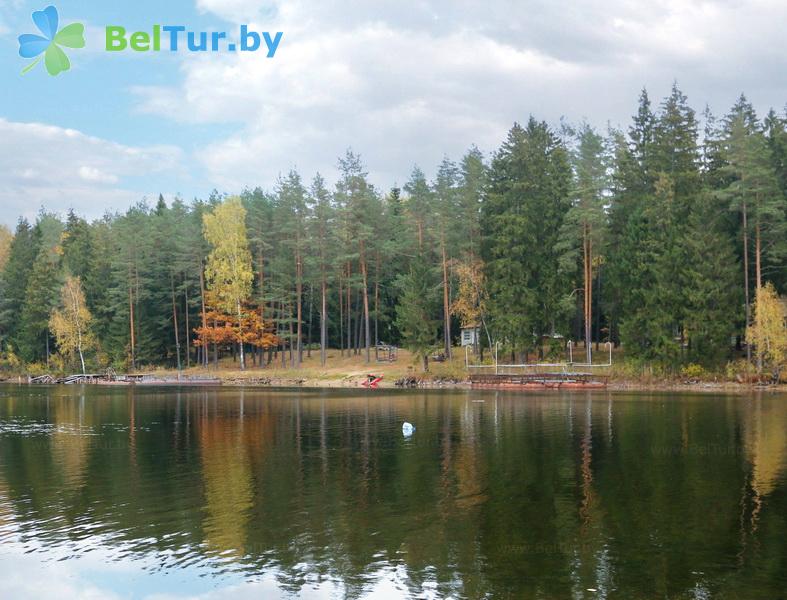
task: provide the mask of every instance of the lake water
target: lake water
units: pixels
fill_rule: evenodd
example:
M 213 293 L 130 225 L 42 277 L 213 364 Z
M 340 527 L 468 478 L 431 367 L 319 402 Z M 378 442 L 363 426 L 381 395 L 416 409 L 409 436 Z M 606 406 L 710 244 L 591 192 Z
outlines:
M 787 397 L 606 393 L 541 394 L 485 391 L 317 391 L 222 388 L 163 388 L 41 387 L 0 385 L 0 598 L 211 600 L 299 596 L 313 598 L 401 597 L 588 598 L 785 598 L 787 587 Z M 401 435 L 405 419 L 417 427 L 411 438 Z

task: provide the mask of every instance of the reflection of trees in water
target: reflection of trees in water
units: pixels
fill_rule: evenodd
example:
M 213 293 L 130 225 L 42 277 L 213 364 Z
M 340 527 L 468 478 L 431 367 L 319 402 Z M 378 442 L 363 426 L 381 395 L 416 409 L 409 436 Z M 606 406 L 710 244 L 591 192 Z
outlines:
M 203 415 L 199 425 L 200 446 L 202 454 L 205 508 L 206 515 L 203 524 L 206 546 L 211 551 L 219 554 L 240 557 L 244 555 L 248 514 L 252 506 L 251 476 L 248 455 L 244 445 L 242 421 L 215 416 Z
M 759 394 L 744 404 L 743 415 L 743 433 L 746 457 L 749 467 L 740 502 L 740 548 L 738 555 L 740 564 L 745 564 L 748 555 L 757 554 L 761 549 L 757 534 L 760 527 L 761 517 L 769 496 L 774 493 L 779 483 L 784 481 L 785 469 L 787 461 L 787 405 L 782 401 L 769 401 Z
M 52 403 L 52 420 L 55 427 L 50 439 L 53 461 L 60 474 L 59 485 L 63 493 L 74 493 L 84 484 L 84 480 L 87 475 L 86 469 L 89 447 L 92 442 L 92 415 L 85 412 L 85 396 L 81 394 L 76 397 L 55 399 Z
M 0 436 L 0 452 L 16 460 L 0 462 L 0 492 L 14 507 L 10 518 L 49 531 L 53 541 L 101 532 L 137 556 L 171 550 L 170 565 L 224 555 L 208 564 L 230 566 L 250 576 L 273 570 L 284 588 L 296 592 L 313 580 L 340 580 L 350 597 L 358 596 L 386 569 L 396 569 L 400 580 L 414 596 L 432 584 L 440 595 L 542 597 L 582 595 L 586 588 L 627 590 L 631 597 L 680 596 L 696 589 L 720 590 L 718 581 L 741 590 L 763 552 L 784 559 L 784 538 L 773 539 L 773 532 L 784 532 L 784 442 L 785 408 L 766 398 L 746 409 L 737 398 L 716 400 L 610 397 L 586 394 L 522 395 L 510 394 L 350 394 L 224 390 L 149 391 L 125 389 L 87 399 L 80 414 L 78 397 L 51 398 L 49 414 L 41 403 L 0 403 L 0 419 L 10 410 L 58 423 L 91 425 L 99 442 L 78 443 L 59 454 L 54 435 L 13 439 Z M 740 489 L 748 491 L 746 518 L 748 538 L 756 536 L 762 548 L 749 550 L 739 564 L 734 557 L 740 547 Z M 408 441 L 401 437 L 401 421 L 414 421 L 417 433 Z M 51 517 L 68 512 L 68 529 Z M 753 511 L 755 495 L 762 499 L 760 511 Z M 745 447 L 745 455 L 724 449 Z
M 12 531 L 11 526 L 14 520 L 14 516 L 13 507 L 10 501 L 8 490 L 1 470 L 0 471 L 0 544 L 2 544 L 5 538 L 11 535 Z
M 478 429 L 481 411 L 476 409 L 469 401 L 466 401 L 460 413 L 461 442 L 456 453 L 455 466 L 457 478 L 457 487 L 455 499 L 457 508 L 466 510 L 488 501 L 488 497 L 485 493 L 486 485 L 486 475 L 480 447 L 481 441 Z

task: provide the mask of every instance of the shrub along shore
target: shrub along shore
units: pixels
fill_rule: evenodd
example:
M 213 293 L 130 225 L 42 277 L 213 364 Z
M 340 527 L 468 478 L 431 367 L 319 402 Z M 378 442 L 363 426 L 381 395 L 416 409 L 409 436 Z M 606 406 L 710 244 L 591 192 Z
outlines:
M 297 369 L 270 365 L 240 370 L 238 363 L 230 358 L 222 359 L 217 367 L 192 367 L 180 370 L 157 367 L 143 368 L 136 372 L 138 376 L 144 375 L 148 383 L 163 382 L 170 384 L 178 382 L 182 385 L 202 385 L 206 382 L 215 380 L 224 385 L 238 385 L 254 387 L 347 388 L 363 389 L 369 375 L 382 377 L 377 388 L 453 388 L 471 387 L 461 348 L 455 350 L 453 359 L 442 362 L 431 361 L 429 371 L 422 372 L 420 358 L 405 350 L 400 350 L 398 360 L 394 362 L 377 362 L 367 365 L 362 356 L 340 356 L 338 350 L 329 350 L 327 366 L 321 366 L 318 352 L 305 355 L 302 366 Z M 734 372 L 731 368 L 713 373 L 693 364 L 674 372 L 647 366 L 637 367 L 623 361 L 618 352 L 611 368 L 595 368 L 598 374 L 609 375 L 607 390 L 654 391 L 682 390 L 707 392 L 746 393 L 756 390 L 787 391 L 787 384 L 774 384 L 764 386 L 752 381 L 747 383 L 743 372 Z M 27 383 L 29 377 L 42 375 L 49 372 L 38 370 L 4 374 L 3 381 L 10 383 Z

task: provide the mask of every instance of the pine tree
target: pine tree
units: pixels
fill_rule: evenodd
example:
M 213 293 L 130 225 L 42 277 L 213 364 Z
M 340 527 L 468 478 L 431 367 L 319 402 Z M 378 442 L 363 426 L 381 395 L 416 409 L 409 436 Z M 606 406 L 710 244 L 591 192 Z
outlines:
M 439 320 L 435 318 L 438 309 L 437 284 L 428 263 L 420 253 L 412 262 L 408 273 L 402 276 L 396 281 L 402 292 L 396 309 L 397 319 L 397 325 L 400 331 L 404 345 L 417 356 L 421 358 L 424 371 L 428 371 L 429 362 L 429 355 L 437 340 L 437 332 Z
M 374 254 L 374 225 L 381 217 L 382 211 L 378 196 L 372 185 L 368 182 L 367 174 L 359 156 L 348 150 L 343 158 L 339 159 L 340 178 L 336 185 L 335 200 L 345 228 L 345 238 L 348 242 L 348 253 L 345 257 L 349 264 L 357 260 L 360 277 L 359 281 L 362 304 L 362 322 L 357 321 L 358 326 L 363 325 L 365 357 L 366 363 L 370 362 L 371 333 L 370 324 L 369 281 L 369 269 L 370 259 Z M 348 312 L 350 306 L 348 286 Z
M 160 358 L 158 342 L 159 337 L 158 320 L 151 306 L 154 302 L 153 294 L 158 291 L 153 286 L 159 265 L 152 265 L 153 231 L 148 206 L 143 202 L 131 207 L 126 213 L 112 221 L 109 233 L 111 245 L 111 276 L 108 294 L 108 305 L 110 309 L 110 321 L 106 337 L 106 343 L 115 361 L 124 361 L 133 370 L 142 362 L 152 363 Z
M 408 272 L 410 261 L 415 245 L 405 208 L 405 203 L 399 187 L 394 186 L 384 198 L 382 214 L 380 221 L 379 248 L 378 288 L 377 315 L 379 322 L 375 329 L 376 342 L 381 342 L 380 331 L 384 331 L 384 341 L 390 344 L 399 344 L 400 337 L 396 322 L 396 307 L 399 302 L 400 288 L 394 283 L 399 275 Z
M 607 167 L 604 140 L 589 125 L 585 124 L 579 130 L 577 137 L 578 145 L 572 156 L 574 174 L 573 205 L 566 215 L 556 249 L 561 253 L 560 260 L 563 270 L 575 277 L 578 263 L 582 266 L 583 310 L 584 334 L 586 356 L 586 362 L 591 364 L 591 342 L 594 272 L 598 267 L 604 251 L 607 223 L 607 218 L 604 207 L 606 190 L 608 186 Z
M 310 237 L 316 246 L 315 251 L 315 269 L 317 273 L 320 292 L 320 363 L 323 367 L 326 363 L 328 343 L 328 288 L 332 262 L 335 251 L 334 244 L 335 211 L 332 205 L 330 192 L 326 188 L 325 181 L 319 173 L 313 179 L 310 191 L 311 212 Z
M 454 227 L 459 207 L 459 171 L 457 167 L 449 158 L 445 156 L 438 169 L 436 178 L 433 186 L 436 228 L 435 235 L 439 246 L 443 299 L 443 348 L 446 357 L 450 359 L 452 354 L 451 325 L 451 298 L 449 272 L 458 242 L 457 236 L 460 232 Z
M 731 209 L 740 215 L 740 227 L 742 246 L 746 328 L 751 322 L 750 295 L 750 240 L 754 237 L 754 288 L 758 290 L 763 284 L 763 254 L 770 262 L 780 263 L 784 252 L 785 214 L 785 203 L 773 167 L 772 157 L 765 137 L 760 132 L 752 131 L 743 115 L 731 120 L 729 135 L 725 141 L 724 156 L 726 163 L 720 170 L 727 176 L 729 183 L 726 188 L 717 191 L 717 196 L 728 202 Z M 747 351 L 750 359 L 750 347 Z
M 430 187 L 423 172 L 419 167 L 415 166 L 412 171 L 408 182 L 404 185 L 403 190 L 406 195 L 406 208 L 414 234 L 414 238 L 420 253 L 425 251 L 428 232 L 432 230 L 435 213 L 433 192 Z
M 300 368 L 303 356 L 303 302 L 304 270 L 306 258 L 306 248 L 308 215 L 307 192 L 297 171 L 291 170 L 286 177 L 280 180 L 277 193 L 277 213 L 278 231 L 281 241 L 280 248 L 287 251 L 288 255 L 284 260 L 292 261 L 292 289 L 288 295 L 295 300 L 295 366 Z

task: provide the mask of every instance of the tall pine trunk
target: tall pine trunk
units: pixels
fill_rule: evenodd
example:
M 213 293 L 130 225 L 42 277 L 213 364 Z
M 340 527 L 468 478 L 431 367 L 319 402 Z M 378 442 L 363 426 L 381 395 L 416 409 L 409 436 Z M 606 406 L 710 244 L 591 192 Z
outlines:
M 749 327 L 751 320 L 751 310 L 749 284 L 748 232 L 748 225 L 747 204 L 744 199 L 742 206 L 743 232 L 743 247 L 744 269 L 745 313 L 745 330 Z M 751 345 L 748 339 L 746 343 L 747 358 L 747 362 L 751 363 Z
M 298 253 L 296 257 L 296 299 L 297 303 L 296 307 L 297 327 L 296 350 L 296 367 L 300 369 L 303 357 L 302 340 L 302 263 L 300 253 Z
M 347 323 L 347 341 L 348 357 L 352 354 L 352 331 L 351 312 L 352 314 L 351 305 L 351 287 L 350 283 L 351 271 L 351 267 L 350 263 L 347 263 L 347 280 L 346 301 Z
M 307 339 L 306 346 L 307 358 L 311 358 L 312 331 L 313 317 L 313 285 L 310 281 L 308 294 L 309 300 L 309 313 L 308 318 Z
M 598 353 L 599 349 L 601 335 L 600 329 L 601 309 L 601 289 L 602 269 L 600 264 L 596 278 L 597 284 L 595 296 L 597 297 L 596 304 L 595 329 L 595 348 Z
M 293 347 L 292 341 L 294 336 L 293 325 L 293 320 L 292 307 L 289 303 L 287 306 L 289 337 L 290 342 L 288 346 L 289 354 L 289 364 L 291 368 L 294 364 Z M 297 343 L 300 344 L 299 340 Z
M 184 280 L 184 300 L 185 308 L 184 312 L 185 322 L 185 338 L 186 350 L 185 354 L 186 362 L 186 369 L 190 368 L 190 350 L 191 344 L 190 344 L 189 321 L 189 308 L 188 287 L 188 283 Z
M 444 323 L 444 349 L 447 360 L 451 358 L 451 338 L 450 315 L 449 286 L 448 288 L 448 271 L 445 240 L 445 235 L 443 231 L 441 238 L 442 268 L 443 278 L 443 301 Z
M 200 264 L 200 291 L 201 311 L 202 327 L 204 332 L 207 328 L 207 321 L 205 297 L 205 289 L 204 272 L 202 264 Z M 208 367 L 209 363 L 209 348 L 207 343 L 201 346 L 201 354 L 202 362 L 205 367 Z
M 327 327 L 327 287 L 324 270 L 323 270 L 321 285 L 321 306 L 320 329 L 320 355 L 321 367 L 326 364 Z
M 592 318 L 591 314 L 592 306 L 592 247 L 587 224 L 584 224 L 583 231 L 584 276 L 584 286 L 585 290 L 584 299 L 584 334 L 585 340 L 586 362 L 588 364 L 592 363 L 591 344 L 591 330 Z
M 371 344 L 369 306 L 368 289 L 367 267 L 363 242 L 360 243 L 360 255 L 363 286 L 363 301 L 365 344 L 365 360 L 366 364 L 370 364 L 370 346 Z
M 284 302 L 280 300 L 278 313 L 279 315 L 279 323 L 278 328 L 281 333 L 280 337 L 281 343 L 280 345 L 281 349 L 281 364 L 282 368 L 286 368 L 286 350 L 284 334 L 285 331 L 283 325 L 282 321 L 284 317 Z
M 344 294 L 341 275 L 340 274 L 338 284 L 339 306 L 339 328 L 340 350 L 340 355 L 344 358 Z
M 756 309 L 755 317 L 758 331 L 762 332 L 762 307 L 758 305 L 761 298 L 762 285 L 761 260 L 761 231 L 759 213 L 756 218 L 755 233 L 755 261 L 756 283 L 755 297 Z M 758 349 L 757 356 L 757 373 L 761 374 L 763 365 L 762 358 L 763 353 L 762 349 Z
M 173 324 L 177 362 L 177 370 L 181 372 L 181 362 L 180 345 L 177 314 L 175 289 L 174 284 L 174 277 L 170 273 L 171 285 L 171 293 L 173 316 Z
M 135 359 L 135 333 L 134 312 L 133 293 L 131 281 L 129 281 L 128 293 L 129 301 L 129 309 L 130 313 L 129 317 L 130 333 L 131 369 L 133 372 L 136 368 Z
M 761 256 L 761 229 L 759 217 L 757 217 L 755 228 L 755 271 L 756 289 L 759 290 L 762 286 Z
M 376 251 L 375 285 L 375 307 L 374 330 L 374 336 L 375 348 L 379 343 L 379 300 L 380 278 L 380 253 Z
M 355 306 L 356 310 L 354 345 L 354 349 L 353 354 L 356 356 L 360 354 L 361 344 L 361 338 L 363 321 L 362 314 L 362 291 L 359 289 L 356 294 Z

